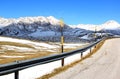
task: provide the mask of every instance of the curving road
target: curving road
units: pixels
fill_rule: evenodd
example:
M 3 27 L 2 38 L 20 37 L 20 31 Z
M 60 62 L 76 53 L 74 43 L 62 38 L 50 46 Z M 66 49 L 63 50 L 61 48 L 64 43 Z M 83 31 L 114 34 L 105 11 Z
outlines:
M 111 39 L 107 40 L 101 48 L 93 55 L 89 58 L 88 58 L 85 60 L 79 63 L 73 67 L 55 76 L 49 79 L 120 79 L 120 38 L 114 38 L 116 39 Z

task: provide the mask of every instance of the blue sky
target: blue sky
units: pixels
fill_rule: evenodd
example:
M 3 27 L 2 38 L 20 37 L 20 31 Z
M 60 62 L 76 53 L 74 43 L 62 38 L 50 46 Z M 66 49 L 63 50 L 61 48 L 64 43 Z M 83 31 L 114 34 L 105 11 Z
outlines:
M 0 17 L 9 18 L 16 18 L 30 16 L 45 16 L 45 17 L 49 16 L 53 16 L 57 18 L 58 19 L 63 18 L 64 22 L 68 24 L 101 24 L 109 20 L 115 20 L 119 22 L 120 24 L 120 0 L 0 0 Z

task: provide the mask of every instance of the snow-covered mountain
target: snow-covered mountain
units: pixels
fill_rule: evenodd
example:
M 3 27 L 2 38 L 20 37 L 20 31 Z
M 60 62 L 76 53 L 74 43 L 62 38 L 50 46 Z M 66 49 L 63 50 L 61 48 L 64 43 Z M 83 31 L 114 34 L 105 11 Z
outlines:
M 102 28 L 105 29 L 115 29 L 120 28 L 120 24 L 117 22 L 113 20 L 109 20 L 111 21 L 108 21 L 102 25 Z
M 71 27 L 76 28 L 82 28 L 83 29 L 95 31 L 95 28 L 98 32 L 99 31 L 103 29 L 106 30 L 104 29 L 108 30 L 112 29 L 111 30 L 115 29 L 120 28 L 120 24 L 117 22 L 113 20 L 110 20 L 106 22 L 105 23 L 100 25 L 86 24 L 82 24 L 74 25 L 70 25 Z
M 60 21 L 52 16 L 47 17 L 39 16 L 37 17 L 23 17 L 16 19 L 10 19 L 0 18 L 0 35 L 5 36 L 9 36 L 21 38 L 31 39 L 45 41 L 60 41 L 61 29 L 60 25 Z M 63 30 L 65 38 L 65 40 L 70 41 L 82 41 L 79 38 L 79 36 L 84 35 L 92 31 L 83 30 L 85 29 L 76 28 L 72 28 L 65 24 L 64 25 Z
M 85 26 L 85 24 L 71 25 L 70 26 L 74 28 L 80 28 L 93 31 L 102 32 L 106 33 L 110 33 L 114 35 L 120 35 L 120 24 L 117 22 L 113 20 L 110 20 L 108 21 L 103 24 L 99 25 L 87 24 Z
M 106 22 L 106 23 L 102 25 L 103 27 L 101 31 L 108 33 L 110 33 L 114 35 L 120 35 L 120 24 L 117 22 L 113 20 L 109 21 Z
M 10 19 L 0 18 L 0 35 L 5 36 L 15 37 L 22 38 L 37 40 L 44 41 L 60 41 L 61 30 L 60 25 L 60 21 L 52 16 L 47 17 L 39 16 L 37 17 L 21 17 L 17 19 L 11 18 Z M 103 24 L 99 25 L 93 25 L 89 24 L 85 25 L 84 24 L 74 25 L 70 25 L 70 26 L 66 24 L 64 24 L 63 32 L 65 37 L 65 41 L 70 42 L 86 41 L 90 40 L 85 38 L 88 38 L 93 39 L 94 37 L 94 32 L 96 28 L 96 31 L 101 32 L 105 32 L 106 34 L 106 32 L 115 34 L 120 35 L 120 30 L 118 29 L 120 26 L 120 24 L 115 21 L 111 20 L 112 21 L 109 21 Z M 116 31 L 117 28 L 117 33 Z

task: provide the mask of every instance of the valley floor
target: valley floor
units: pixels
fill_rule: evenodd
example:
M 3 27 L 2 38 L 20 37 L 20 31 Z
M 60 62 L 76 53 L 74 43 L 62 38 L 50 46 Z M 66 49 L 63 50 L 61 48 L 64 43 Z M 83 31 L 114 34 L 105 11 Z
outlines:
M 61 48 L 60 43 L 54 43 L 50 42 L 48 43 L 38 42 L 26 40 L 12 38 L 4 37 L 0 37 L 0 64 L 3 64 L 13 62 L 19 61 L 21 60 L 25 60 L 33 58 L 41 57 L 50 55 L 55 54 L 59 54 L 61 50 L 60 50 Z M 64 46 L 64 52 L 66 52 L 77 49 L 86 45 L 87 45 L 87 43 L 79 44 L 81 43 L 76 44 L 78 43 L 73 44 L 75 43 L 65 43 Z

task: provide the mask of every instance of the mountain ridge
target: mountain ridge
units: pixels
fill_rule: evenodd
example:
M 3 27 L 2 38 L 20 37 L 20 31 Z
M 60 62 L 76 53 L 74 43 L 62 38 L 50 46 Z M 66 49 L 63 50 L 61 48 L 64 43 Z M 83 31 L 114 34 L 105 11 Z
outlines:
M 60 41 L 61 31 L 60 22 L 61 21 L 57 19 L 52 16 L 47 17 L 39 16 L 37 17 L 21 17 L 17 19 L 10 19 L 0 18 L 0 35 L 3 36 L 7 36 L 21 38 L 25 38 L 35 40 L 33 39 L 44 41 Z M 120 35 L 120 30 L 117 29 L 117 32 L 115 32 L 116 30 L 112 28 L 112 31 L 110 28 L 109 30 L 103 27 L 110 27 L 110 24 L 113 28 L 114 24 L 116 28 L 120 27 L 120 24 L 113 20 L 110 20 L 103 24 L 99 25 L 94 25 L 86 24 L 88 25 L 80 24 L 76 26 L 70 26 L 66 24 L 64 24 L 63 30 L 64 38 L 65 36 L 65 41 L 71 41 L 69 42 L 74 41 L 75 43 L 75 41 L 79 42 L 77 41 L 87 41 L 91 40 L 90 41 L 94 40 L 94 32 L 96 28 L 96 31 L 101 32 L 108 33 L 106 32 L 119 35 Z M 90 39 L 86 39 L 86 37 L 88 38 Z M 100 35 L 99 33 L 98 35 Z
M 21 21 L 24 22 L 29 23 L 39 21 L 44 22 L 42 21 L 48 22 L 49 21 L 51 23 L 56 23 L 54 24 L 59 23 L 59 20 L 52 16 L 45 17 L 43 16 L 36 16 L 34 17 L 26 17 L 12 18 L 6 18 L 0 17 L 0 25 L 2 22 L 2 24 L 6 22 L 12 22 L 10 23 L 14 22 L 12 23 L 17 23 Z M 104 23 L 102 24 L 117 24 L 118 26 L 119 23 L 117 21 L 113 20 L 109 20 Z M 100 24 L 76 24 L 79 25 L 102 25 Z M 72 25 L 75 26 L 77 25 Z M 71 26 L 71 25 L 70 24 L 70 26 Z
M 40 22 L 38 21 L 43 22 L 48 23 L 48 22 L 54 25 L 58 25 L 59 22 L 60 21 L 52 16 L 46 17 L 40 16 L 36 16 L 38 17 L 21 17 L 16 19 L 14 18 L 7 18 L 9 19 L 4 18 L 0 18 L 0 24 L 3 24 L 3 26 L 7 25 L 14 23 L 25 22 L 23 23 L 28 23 L 31 24 L 29 23 Z M 6 25 L 4 25 L 4 24 L 5 24 Z

